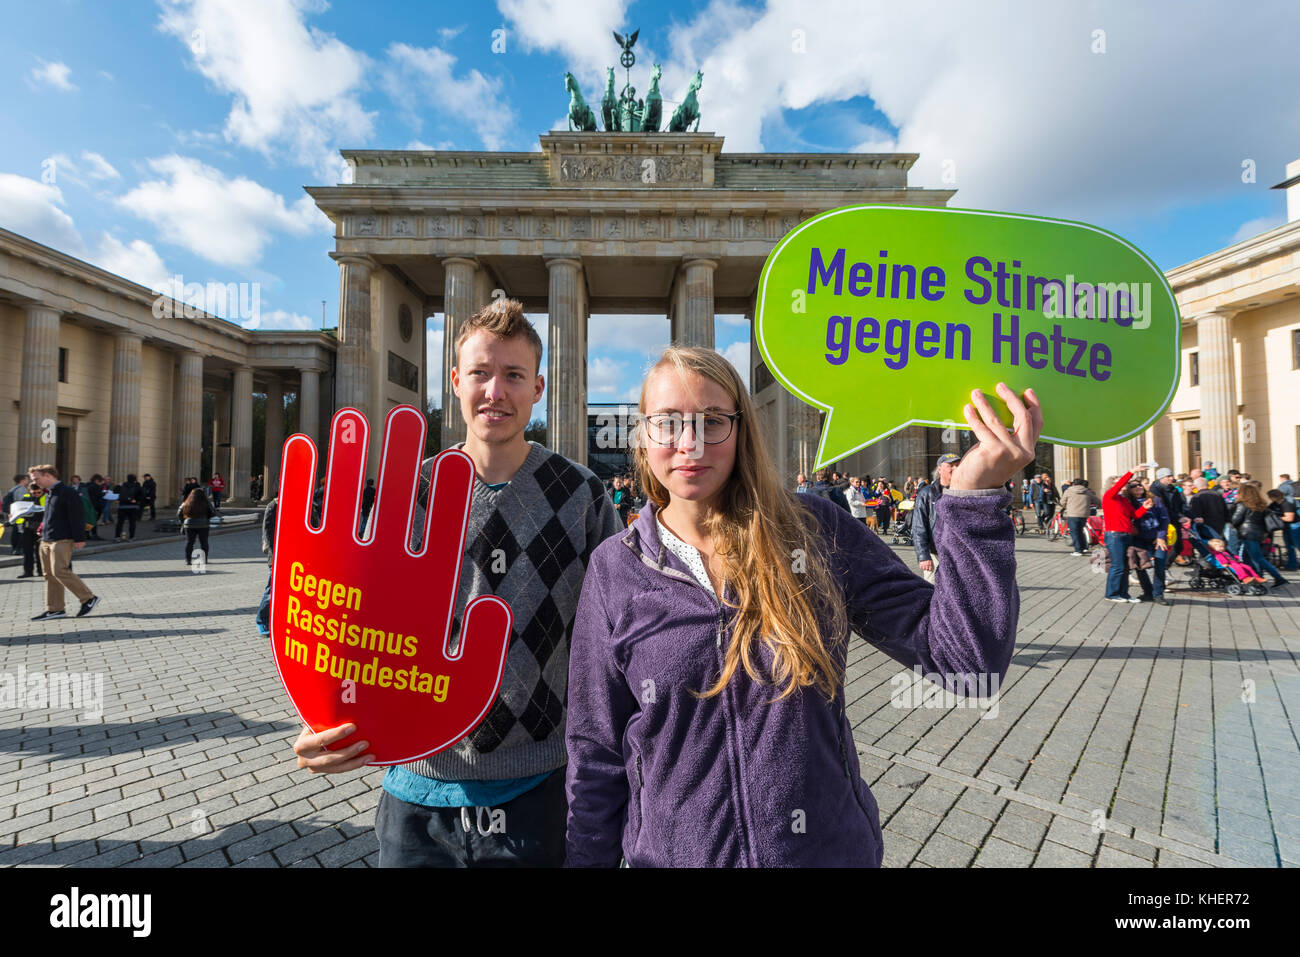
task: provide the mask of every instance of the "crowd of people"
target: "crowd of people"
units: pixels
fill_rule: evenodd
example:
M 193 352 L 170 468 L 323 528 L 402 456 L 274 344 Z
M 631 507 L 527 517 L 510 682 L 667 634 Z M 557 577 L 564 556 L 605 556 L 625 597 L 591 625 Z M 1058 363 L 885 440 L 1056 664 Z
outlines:
M 1038 531 L 1047 532 L 1060 515 L 1073 557 L 1088 555 L 1096 542 L 1095 567 L 1106 575 L 1105 599 L 1116 602 L 1171 604 L 1165 592 L 1170 565 L 1195 565 L 1197 555 L 1210 568 L 1222 569 L 1243 585 L 1263 585 L 1270 576 L 1273 588 L 1289 585 L 1278 566 L 1294 572 L 1300 565 L 1300 524 L 1297 520 L 1297 485 L 1288 473 L 1280 475 L 1278 487 L 1265 491 L 1261 483 L 1234 468 L 1221 475 L 1211 467 L 1177 475 L 1151 462 L 1121 476 L 1110 476 L 1101 495 L 1091 488 L 1087 479 L 1075 478 L 1059 489 L 1049 473 L 1043 471 L 1021 480 L 1018 492 L 1011 482 L 1007 486 L 1022 511 L 1033 511 Z M 882 536 L 893 522 L 905 521 L 923 576 L 932 582 L 939 558 L 935 543 L 935 502 L 943 493 L 959 456 L 944 454 L 930 480 L 909 477 L 900 491 L 888 479 L 853 476 L 821 468 L 811 484 L 803 473 L 796 476 L 796 492 L 825 497 Z M 1140 586 L 1141 597 L 1129 595 L 1130 583 Z

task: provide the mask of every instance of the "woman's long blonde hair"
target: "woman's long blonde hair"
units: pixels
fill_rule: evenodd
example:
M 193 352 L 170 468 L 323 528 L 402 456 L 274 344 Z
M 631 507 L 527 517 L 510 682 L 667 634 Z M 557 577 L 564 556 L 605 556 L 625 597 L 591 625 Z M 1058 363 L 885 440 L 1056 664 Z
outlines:
M 833 700 L 841 678 L 827 642 L 847 640 L 848 624 L 842 595 L 830 572 L 823 540 L 825 535 L 815 517 L 782 487 L 757 423 L 756 409 L 736 369 L 719 352 L 708 348 L 670 346 L 651 368 L 640 393 L 639 412 L 645 416 L 648 383 L 656 373 L 695 374 L 724 388 L 737 408 L 735 464 L 708 520 L 708 531 L 725 581 L 734 589 L 737 601 L 726 604 L 737 609 L 733 638 L 726 649 L 722 674 L 701 697 L 716 696 L 726 687 L 740 665 L 755 682 L 768 680 L 759 669 L 756 651 L 761 641 L 773 654 L 771 681 L 784 687 L 777 700 L 807 686 L 815 686 Z M 671 495 L 651 470 L 640 426 L 632 444 L 639 483 L 658 510 L 668 505 Z

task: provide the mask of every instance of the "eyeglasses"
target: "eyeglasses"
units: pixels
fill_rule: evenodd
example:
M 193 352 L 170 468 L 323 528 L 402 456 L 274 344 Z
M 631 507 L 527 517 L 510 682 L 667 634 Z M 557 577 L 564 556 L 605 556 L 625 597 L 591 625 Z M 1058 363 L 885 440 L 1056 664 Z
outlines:
M 715 445 L 726 441 L 731 435 L 736 420 L 742 413 L 738 411 L 733 413 L 702 412 L 698 413 L 659 413 L 642 416 L 648 437 L 658 445 L 676 445 L 680 440 L 687 425 L 692 427 L 696 436 L 706 444 Z

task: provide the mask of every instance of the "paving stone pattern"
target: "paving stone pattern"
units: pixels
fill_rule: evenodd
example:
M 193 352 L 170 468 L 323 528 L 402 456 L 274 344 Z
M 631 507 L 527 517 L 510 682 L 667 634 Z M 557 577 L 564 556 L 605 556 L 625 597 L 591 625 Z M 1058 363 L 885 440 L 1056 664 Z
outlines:
M 865 778 L 880 804 L 888 867 L 1111 867 L 1300 866 L 1300 585 L 1258 599 L 1196 594 L 1173 587 L 1173 607 L 1102 602 L 1102 581 L 1083 559 L 1031 534 L 1017 542 L 1022 609 L 1016 654 L 996 707 L 916 707 L 899 695 L 901 666 L 859 641 L 851 650 L 846 697 Z M 383 769 L 338 777 L 309 775 L 296 769 L 290 746 L 299 728 L 253 617 L 267 574 L 255 530 L 215 536 L 207 574 L 193 575 L 183 566 L 175 542 L 80 556 L 76 568 L 103 601 L 91 617 L 32 624 L 44 601 L 41 580 L 17 580 L 17 567 L 0 570 L 0 673 L 102 675 L 102 716 L 93 715 L 93 694 L 80 708 L 0 707 L 0 866 L 344 867 L 377 864 L 373 823 Z

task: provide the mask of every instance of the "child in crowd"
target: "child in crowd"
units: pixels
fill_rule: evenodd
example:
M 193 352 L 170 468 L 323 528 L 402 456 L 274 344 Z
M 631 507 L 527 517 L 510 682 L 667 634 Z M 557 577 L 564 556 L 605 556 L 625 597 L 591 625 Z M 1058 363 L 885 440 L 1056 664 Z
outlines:
M 1251 567 L 1229 552 L 1225 542 L 1219 539 L 1212 539 L 1207 543 L 1212 553 L 1210 560 L 1220 567 L 1230 570 L 1242 583 L 1264 583 L 1265 579 L 1254 571 Z

